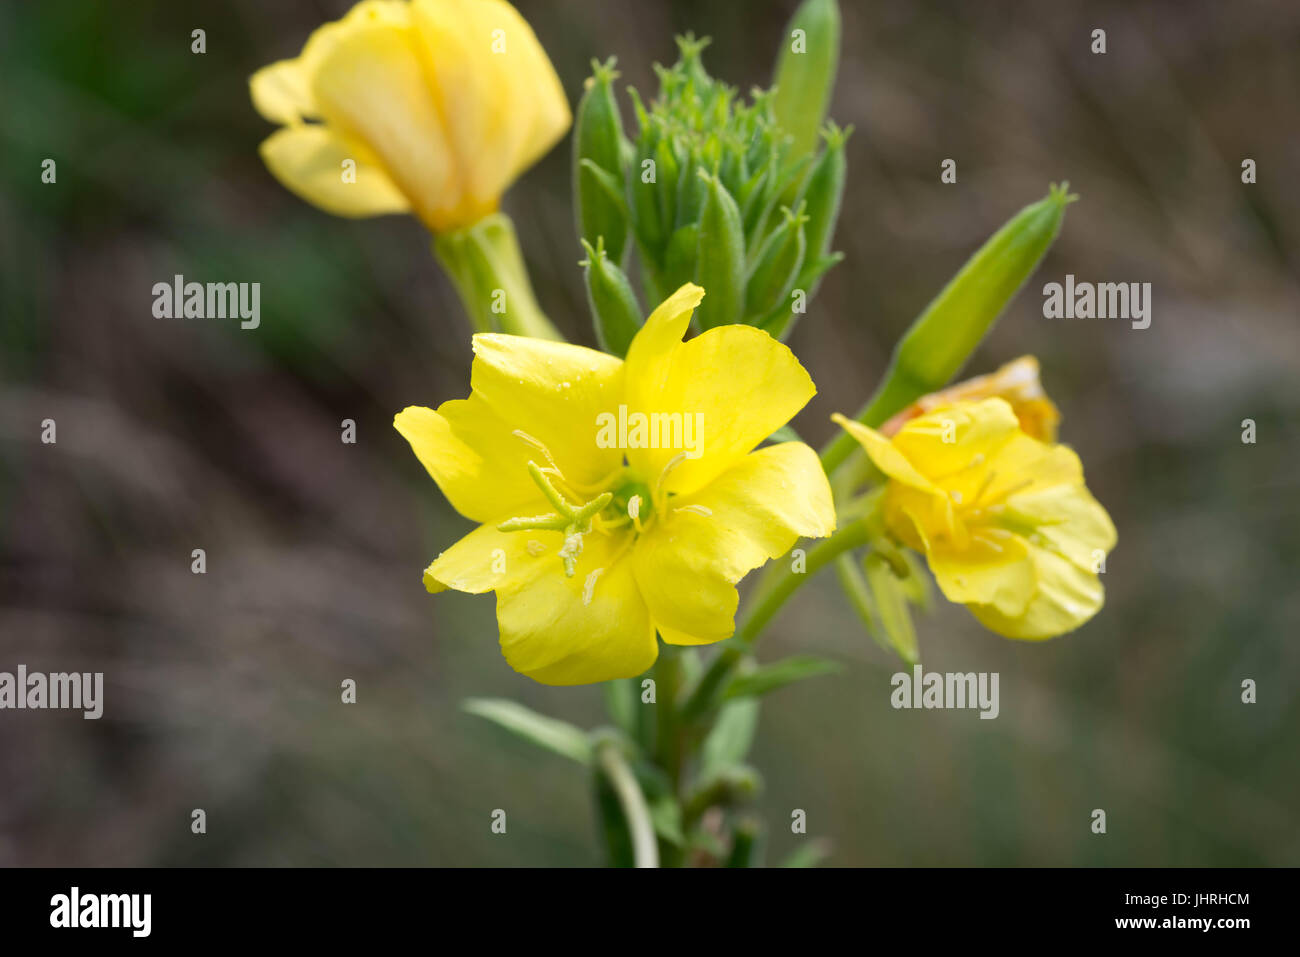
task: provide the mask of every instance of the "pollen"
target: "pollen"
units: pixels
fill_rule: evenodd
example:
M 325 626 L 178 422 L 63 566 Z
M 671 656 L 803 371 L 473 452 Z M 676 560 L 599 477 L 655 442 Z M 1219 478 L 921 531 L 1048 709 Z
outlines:
M 590 605 L 592 600 L 596 583 L 604 571 L 604 568 L 597 568 L 590 573 L 585 579 L 582 598 L 584 606 Z

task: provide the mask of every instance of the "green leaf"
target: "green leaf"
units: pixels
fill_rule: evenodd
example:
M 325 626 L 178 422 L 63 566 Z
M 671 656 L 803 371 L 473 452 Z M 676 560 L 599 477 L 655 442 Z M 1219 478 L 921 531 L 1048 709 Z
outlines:
M 630 678 L 607 681 L 603 683 L 602 689 L 607 712 L 617 727 L 635 740 L 639 737 L 638 718 L 639 696 L 639 686 L 636 680 Z
M 803 441 L 791 425 L 785 425 L 776 430 L 766 441 L 775 444 L 793 441 Z
M 818 839 L 807 843 L 793 852 L 784 860 L 780 866 L 786 868 L 804 868 L 815 867 L 830 856 L 830 847 L 828 842 Z
M 874 599 L 881 626 L 895 651 L 909 664 L 914 664 L 918 659 L 918 650 L 916 637 L 905 591 L 888 560 L 873 551 L 867 555 L 864 561 L 864 571 Z
M 650 817 L 656 833 L 665 840 L 679 847 L 687 843 L 682 828 L 682 817 L 681 808 L 676 799 L 669 795 L 665 795 L 651 802 L 649 806 Z
M 842 667 L 836 662 L 814 656 L 795 656 L 758 667 L 746 674 L 739 675 L 730 682 L 723 695 L 724 699 L 758 697 L 791 683 L 818 676 L 840 671 Z
M 589 738 L 586 732 L 569 723 L 542 715 L 516 702 L 506 699 L 479 699 L 466 699 L 461 706 L 464 711 L 486 719 L 539 746 L 584 765 L 591 765 L 592 750 Z
M 745 758 L 752 744 L 759 716 L 759 702 L 754 698 L 742 698 L 726 703 L 720 708 L 713 726 L 703 743 L 701 750 L 701 779 L 708 778 L 728 767 L 738 764 Z
M 892 647 L 884 634 L 870 587 L 862 571 L 857 565 L 851 552 L 844 552 L 835 559 L 835 567 L 837 576 L 852 608 L 858 616 L 870 637 L 886 652 L 892 651 Z

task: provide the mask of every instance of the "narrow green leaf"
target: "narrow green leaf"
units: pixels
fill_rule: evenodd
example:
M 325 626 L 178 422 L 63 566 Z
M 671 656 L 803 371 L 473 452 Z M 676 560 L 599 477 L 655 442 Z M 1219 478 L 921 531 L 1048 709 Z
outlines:
M 891 652 L 892 648 L 884 634 L 876 607 L 876 603 L 867 580 L 850 552 L 844 552 L 835 559 L 835 567 L 837 576 L 852 608 L 858 616 L 869 636 L 886 652 Z
M 607 712 L 617 727 L 634 740 L 639 738 L 638 714 L 639 702 L 639 686 L 636 680 L 628 678 L 603 682 L 602 690 Z
M 464 711 L 486 719 L 539 746 L 585 765 L 591 765 L 592 751 L 587 733 L 569 723 L 542 715 L 516 702 L 506 699 L 468 699 L 461 705 Z
M 784 860 L 780 866 L 786 868 L 806 868 L 815 867 L 828 858 L 831 850 L 829 843 L 821 839 L 817 839 L 807 843 L 793 852 Z
M 793 682 L 840 671 L 842 667 L 836 662 L 814 656 L 800 655 L 758 667 L 751 671 L 733 678 L 724 692 L 723 699 L 732 699 L 761 696 Z
M 915 632 L 905 592 L 890 563 L 879 554 L 872 552 L 867 555 L 864 561 L 864 571 L 873 596 L 881 625 L 897 654 L 911 665 L 918 661 L 918 650 Z
M 674 845 L 679 847 L 687 843 L 682 828 L 682 814 L 680 805 L 675 798 L 666 795 L 651 802 L 649 806 L 650 815 L 655 831 L 660 837 Z
M 728 767 L 743 761 L 751 746 L 758 722 L 759 704 L 755 698 L 741 698 L 726 703 L 720 708 L 713 726 L 703 743 L 701 750 L 701 778 L 707 778 Z

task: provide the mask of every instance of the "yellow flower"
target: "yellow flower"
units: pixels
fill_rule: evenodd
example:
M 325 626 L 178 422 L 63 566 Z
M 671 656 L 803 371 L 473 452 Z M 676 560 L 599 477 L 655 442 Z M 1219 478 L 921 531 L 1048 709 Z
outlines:
M 322 26 L 311 35 L 298 58 L 274 63 L 253 74 L 249 85 L 254 105 L 266 119 L 284 126 L 261 145 L 261 154 L 270 171 L 291 191 L 328 212 L 352 218 L 411 211 L 437 233 L 472 224 L 495 210 L 507 186 L 555 144 L 570 126 L 571 116 L 560 82 L 531 28 L 505 0 L 363 0 L 339 20 Z
M 755 327 L 721 326 L 682 343 L 692 313 L 705 291 L 688 283 L 657 308 L 631 343 L 626 361 L 572 344 L 497 334 L 475 335 L 470 397 L 432 409 L 411 406 L 397 415 L 394 423 L 454 508 L 481 525 L 443 553 L 423 573 L 427 589 L 496 593 L 501 648 L 511 667 L 545 684 L 581 684 L 640 674 L 657 658 L 656 630 L 668 644 L 691 645 L 716 642 L 732 635 L 738 596 L 735 585 L 747 572 L 786 552 L 800 536 L 826 537 L 836 526 L 829 485 L 815 453 L 801 442 L 755 448 L 804 406 L 817 390 L 791 350 Z
M 892 439 L 842 416 L 833 416 L 890 478 L 882 505 L 887 530 L 909 547 L 924 552 L 941 590 L 950 601 L 966 604 L 977 619 L 993 631 L 1011 638 L 1043 639 L 1074 630 L 1099 610 L 1105 596 L 1097 574 L 1117 536 L 1108 514 L 1085 488 L 1081 463 L 1071 448 L 1039 442 L 1022 431 L 1011 405 L 999 397 L 937 408 L 905 423 Z
M 1049 443 L 1055 442 L 1061 414 L 1041 386 L 1038 360 L 1032 356 L 1023 356 L 1004 365 L 995 372 L 966 380 L 935 393 L 925 395 L 881 426 L 880 431 L 885 436 L 895 435 L 907 421 L 939 408 L 962 401 L 973 401 L 993 397 L 1003 398 L 1010 403 L 1023 431 L 1032 437 Z

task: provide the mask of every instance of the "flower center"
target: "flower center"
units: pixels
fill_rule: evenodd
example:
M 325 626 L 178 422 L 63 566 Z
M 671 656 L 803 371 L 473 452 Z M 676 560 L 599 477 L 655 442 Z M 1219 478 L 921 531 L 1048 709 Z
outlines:
M 527 467 L 530 477 L 555 511 L 545 514 L 510 518 L 496 526 L 506 532 L 533 530 L 559 531 L 564 537 L 559 553 L 567 577 L 574 577 L 585 535 L 594 531 L 605 535 L 630 524 L 632 533 L 624 548 L 646 529 L 656 513 L 655 492 L 624 464 L 599 481 L 585 486 L 567 479 L 545 445 L 527 433 L 516 431 L 514 435 L 539 453 L 546 465 L 530 460 Z M 597 569 L 589 577 L 583 600 L 589 603 L 592 588 L 602 569 Z M 540 555 L 546 550 L 540 543 L 530 541 L 529 554 Z

